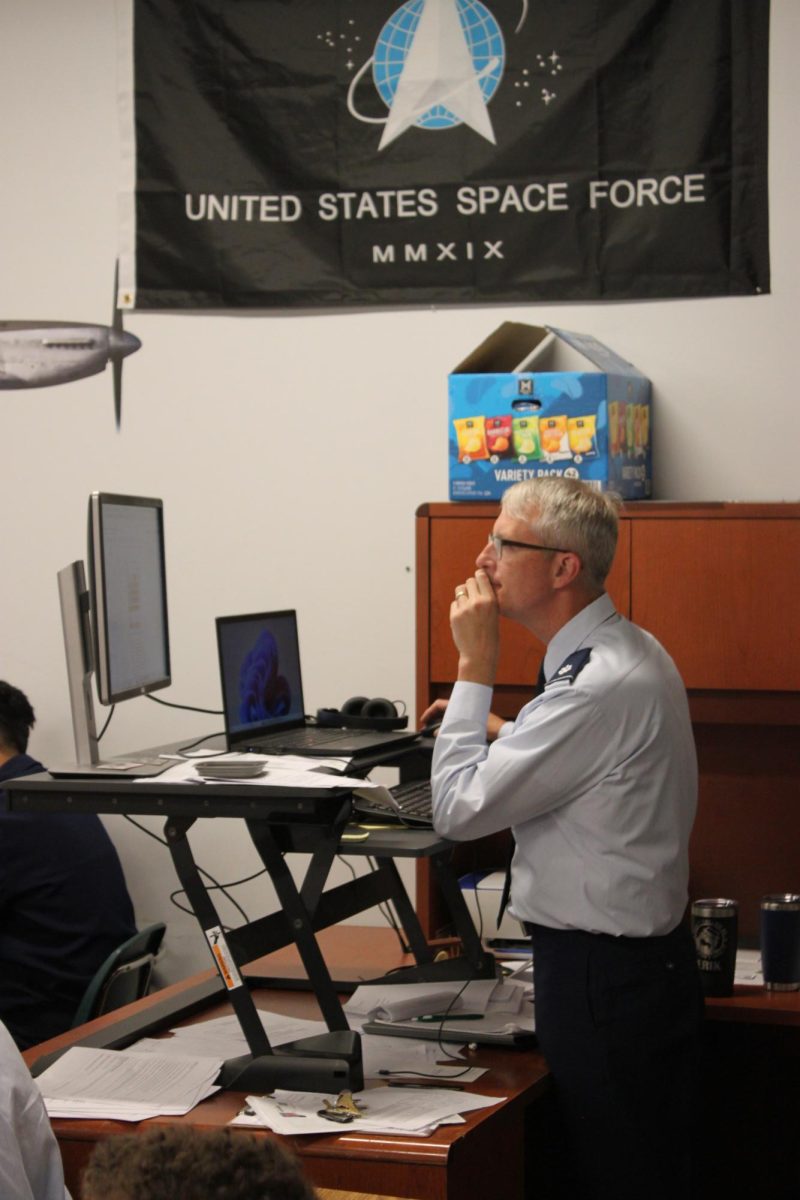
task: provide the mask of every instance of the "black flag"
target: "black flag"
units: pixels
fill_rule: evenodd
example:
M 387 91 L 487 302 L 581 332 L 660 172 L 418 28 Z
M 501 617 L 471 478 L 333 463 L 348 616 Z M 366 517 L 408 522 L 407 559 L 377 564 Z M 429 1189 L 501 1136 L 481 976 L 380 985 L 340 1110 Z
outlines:
M 412 0 L 133 0 L 136 167 L 135 279 L 122 280 L 136 308 L 207 308 L 612 299 L 749 294 L 769 291 L 767 203 L 767 114 L 769 0 Z

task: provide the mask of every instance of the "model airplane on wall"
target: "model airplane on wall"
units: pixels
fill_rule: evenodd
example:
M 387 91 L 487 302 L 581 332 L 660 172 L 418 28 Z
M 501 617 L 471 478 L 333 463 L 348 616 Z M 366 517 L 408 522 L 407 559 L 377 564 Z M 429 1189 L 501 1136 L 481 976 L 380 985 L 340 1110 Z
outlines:
M 140 348 L 141 340 L 123 329 L 121 312 L 115 305 L 112 326 L 53 321 L 0 321 L 0 389 L 16 389 L 44 387 L 68 382 L 103 372 L 108 362 L 112 362 L 116 427 L 120 428 L 122 391 L 122 360 Z

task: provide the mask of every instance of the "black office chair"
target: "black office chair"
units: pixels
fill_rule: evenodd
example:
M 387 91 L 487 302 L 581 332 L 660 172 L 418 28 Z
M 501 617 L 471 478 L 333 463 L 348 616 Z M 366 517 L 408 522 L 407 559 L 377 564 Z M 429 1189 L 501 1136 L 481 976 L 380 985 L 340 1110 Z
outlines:
M 165 935 L 166 925 L 160 921 L 147 926 L 117 948 L 103 963 L 90 982 L 74 1016 L 72 1028 L 136 1000 L 147 994 L 155 958 Z

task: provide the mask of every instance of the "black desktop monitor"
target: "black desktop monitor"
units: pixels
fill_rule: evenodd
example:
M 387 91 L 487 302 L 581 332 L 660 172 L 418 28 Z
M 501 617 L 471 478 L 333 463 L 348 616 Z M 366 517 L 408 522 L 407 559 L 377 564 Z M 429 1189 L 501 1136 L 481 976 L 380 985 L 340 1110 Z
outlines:
M 98 698 L 106 705 L 163 688 L 171 684 L 162 501 L 158 499 L 93 492 L 89 501 L 89 567 L 90 605 L 94 638 L 94 661 Z

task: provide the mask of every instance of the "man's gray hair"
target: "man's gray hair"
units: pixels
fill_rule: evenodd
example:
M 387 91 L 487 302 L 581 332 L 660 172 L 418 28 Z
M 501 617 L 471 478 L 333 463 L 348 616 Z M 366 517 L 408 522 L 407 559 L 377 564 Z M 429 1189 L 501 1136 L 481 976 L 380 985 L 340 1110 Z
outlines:
M 503 494 L 502 510 L 511 517 L 528 523 L 538 542 L 571 550 L 581 558 L 586 585 L 594 590 L 602 590 L 613 561 L 618 535 L 618 515 L 621 505 L 621 498 L 612 492 L 602 492 L 582 481 L 557 476 L 532 479 L 515 484 Z

